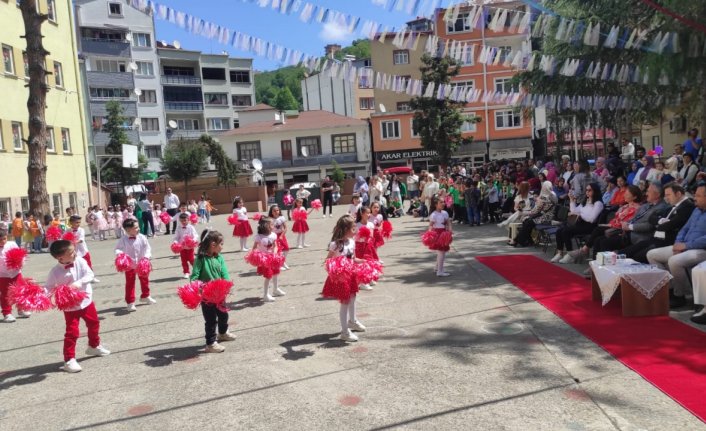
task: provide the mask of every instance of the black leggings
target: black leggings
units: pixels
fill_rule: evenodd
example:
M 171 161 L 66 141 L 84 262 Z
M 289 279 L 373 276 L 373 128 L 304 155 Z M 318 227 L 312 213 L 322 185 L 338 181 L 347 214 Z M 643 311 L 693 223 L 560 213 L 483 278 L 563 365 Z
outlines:
M 172 218 L 177 214 L 178 210 L 177 208 L 172 208 L 174 209 L 167 209 L 167 212 Z M 171 224 L 171 231 L 175 232 L 176 230 L 176 226 L 177 222 L 175 219 Z M 170 235 L 170 223 L 166 223 L 166 233 Z
M 323 215 L 326 215 L 326 209 L 328 203 L 329 210 L 329 214 L 332 214 L 332 209 L 333 201 L 332 192 L 325 192 L 323 195 Z
M 153 215 L 151 211 L 143 211 L 141 216 L 143 221 L 142 232 L 143 236 L 148 234 L 148 226 L 149 224 L 150 232 L 151 234 L 155 234 L 154 221 Z
M 205 322 L 205 336 L 207 345 L 210 345 L 217 341 L 216 329 L 218 330 L 218 334 L 225 334 L 228 329 L 228 313 L 218 309 L 216 305 L 211 304 L 201 303 L 201 307 Z
M 578 235 L 583 235 L 590 234 L 595 228 L 595 224 L 586 222 L 580 219 L 575 225 L 562 227 L 556 233 L 556 237 L 557 251 L 565 250 L 569 251 L 573 250 L 573 238 Z

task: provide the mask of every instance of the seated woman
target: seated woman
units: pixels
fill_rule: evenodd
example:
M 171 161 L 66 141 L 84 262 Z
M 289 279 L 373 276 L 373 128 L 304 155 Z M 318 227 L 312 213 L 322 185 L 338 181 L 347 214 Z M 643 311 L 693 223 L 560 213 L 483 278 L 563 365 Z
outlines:
M 575 224 L 566 226 L 559 229 L 556 234 L 557 250 L 555 255 L 551 261 L 555 263 L 571 263 L 575 259 L 569 254 L 573 249 L 573 241 L 575 236 L 589 234 L 595 229 L 597 220 L 603 208 L 600 187 L 595 183 L 591 183 L 586 189 L 586 203 L 581 205 L 576 205 L 576 198 L 575 194 L 570 194 L 570 215 L 578 216 Z
M 622 233 L 622 224 L 632 219 L 640 206 L 643 199 L 643 195 L 640 189 L 636 186 L 630 185 L 624 195 L 626 204 L 621 207 L 614 216 L 607 224 L 599 225 L 593 231 L 581 249 L 569 253 L 573 257 L 574 261 L 582 255 L 588 255 L 591 248 L 593 248 L 597 241 L 604 237 L 610 237 L 614 235 L 618 235 Z
M 535 226 L 539 224 L 546 224 L 552 221 L 554 217 L 554 211 L 557 200 L 556 196 L 553 191 L 553 186 L 551 182 L 545 181 L 542 185 L 539 197 L 536 202 L 534 207 L 527 215 L 522 217 L 522 225 L 516 237 L 508 242 L 509 245 L 525 247 L 531 243 L 531 234 Z
M 513 214 L 508 219 L 497 225 L 500 227 L 509 228 L 510 223 L 515 223 L 519 221 L 524 212 L 524 215 L 528 214 L 531 208 L 531 202 L 529 190 L 530 190 L 529 183 L 524 181 L 519 184 L 518 191 L 514 198 L 514 203 Z
M 558 203 L 560 205 L 566 205 L 568 200 L 568 190 L 565 186 L 565 179 L 562 177 L 558 177 L 555 182 L 554 193 L 557 197 Z

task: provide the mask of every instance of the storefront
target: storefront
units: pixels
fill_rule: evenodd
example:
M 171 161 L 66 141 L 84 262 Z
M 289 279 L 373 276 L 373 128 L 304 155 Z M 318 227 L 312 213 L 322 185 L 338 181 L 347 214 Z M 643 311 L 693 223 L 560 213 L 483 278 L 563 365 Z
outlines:
M 378 167 L 382 169 L 401 166 L 411 166 L 416 173 L 422 170 L 426 170 L 430 172 L 435 172 L 439 168 L 433 160 L 437 155 L 437 152 L 433 150 L 422 150 L 404 150 L 392 151 L 376 152 L 375 155 Z
M 502 160 L 525 160 L 533 157 L 533 150 L 531 140 L 524 138 L 520 139 L 514 139 L 491 141 L 489 147 L 489 158 L 491 161 Z

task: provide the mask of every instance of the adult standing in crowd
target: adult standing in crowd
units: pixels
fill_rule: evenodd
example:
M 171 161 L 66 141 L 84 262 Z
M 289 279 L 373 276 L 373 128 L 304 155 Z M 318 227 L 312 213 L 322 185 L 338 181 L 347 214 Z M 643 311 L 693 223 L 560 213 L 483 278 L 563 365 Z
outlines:
M 321 189 L 323 196 L 323 217 L 326 218 L 326 210 L 327 204 L 329 209 L 329 217 L 333 217 L 332 211 L 333 199 L 333 192 L 334 184 L 329 175 L 327 175 L 324 179 L 321 185 Z
M 155 231 L 154 224 L 154 220 L 152 210 L 152 203 L 148 199 L 146 194 L 142 193 L 137 203 L 141 210 L 142 226 L 142 234 L 150 237 L 154 235 Z
M 365 179 L 363 176 L 358 176 L 355 184 L 353 190 L 353 194 L 357 194 L 360 196 L 362 204 L 367 206 L 369 199 L 369 193 L 368 195 L 369 188 Z
M 409 199 L 411 200 L 419 197 L 419 178 L 413 170 L 409 174 L 406 179 L 407 187 L 407 194 Z
M 427 176 L 427 181 L 424 187 L 423 194 L 424 202 L 428 212 L 430 212 L 432 198 L 439 192 L 440 187 L 438 183 L 435 179 L 433 174 L 429 173 Z
M 699 132 L 697 128 L 693 128 L 687 134 L 688 138 L 683 144 L 683 149 L 685 154 L 691 154 L 693 162 L 701 163 L 700 154 L 703 147 L 703 143 L 702 139 L 698 137 Z
M 311 194 L 305 187 L 304 184 L 300 184 L 298 189 L 296 193 L 296 198 L 302 200 L 302 205 L 304 208 L 308 208 L 308 200 Z
M 167 188 L 167 192 L 164 198 L 164 207 L 169 215 L 174 219 L 174 217 L 177 213 L 180 205 L 180 201 L 177 195 L 173 194 L 171 188 Z M 171 224 L 171 231 L 170 230 L 170 223 L 166 223 L 166 234 L 168 235 L 172 232 L 176 232 L 176 226 L 177 222 L 175 219 Z

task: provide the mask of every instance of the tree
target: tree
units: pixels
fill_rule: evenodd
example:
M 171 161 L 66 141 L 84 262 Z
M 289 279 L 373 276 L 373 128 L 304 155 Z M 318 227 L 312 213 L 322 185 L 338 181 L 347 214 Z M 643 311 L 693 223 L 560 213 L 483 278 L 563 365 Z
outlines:
M 353 41 L 350 46 L 345 47 L 335 53 L 334 57 L 339 60 L 343 60 L 346 55 L 351 55 L 358 59 L 367 59 L 371 58 L 370 39 L 359 39 Z
M 105 149 L 106 154 L 122 155 L 122 145 L 136 145 L 130 141 L 125 131 L 125 127 L 126 119 L 123 115 L 123 107 L 118 101 L 110 101 L 106 103 L 107 118 L 102 130 L 107 133 L 109 137 L 109 141 Z M 106 163 L 101 172 L 101 178 L 106 182 L 119 182 L 121 186 L 121 193 L 125 186 L 139 182 L 141 174 L 147 164 L 146 158 L 138 152 L 138 168 L 123 168 L 121 156 L 111 159 Z
M 290 87 L 285 87 L 281 90 L 280 90 L 275 101 L 275 105 L 274 107 L 281 111 L 290 110 L 295 110 L 299 108 L 299 106 L 297 102 L 289 88 Z
M 220 185 L 226 185 L 229 190 L 230 185 L 236 185 L 236 181 L 238 172 L 237 164 L 226 154 L 219 142 L 208 135 L 204 134 L 199 138 L 199 142 L 203 143 L 207 147 L 208 156 L 213 164 L 215 165 L 217 172 L 217 183 Z
M 200 141 L 194 141 L 181 140 L 171 142 L 166 146 L 161 163 L 162 170 L 166 172 L 173 180 L 179 181 L 183 181 L 185 186 L 185 199 L 188 200 L 188 183 L 199 176 L 203 170 L 208 154 L 207 147 Z
M 452 156 L 459 145 L 472 143 L 472 138 L 463 138 L 460 130 L 462 125 L 466 121 L 478 122 L 478 118 L 466 119 L 461 114 L 462 102 L 457 102 L 448 98 L 438 99 L 434 97 L 422 97 L 414 97 L 409 104 L 414 111 L 414 130 L 420 135 L 422 147 L 428 150 L 433 150 L 437 152 L 437 161 L 444 167 L 448 165 Z M 422 73 L 423 90 L 433 83 L 437 90 L 441 84 L 449 84 L 452 78 L 459 73 L 460 66 L 450 57 L 439 58 L 424 54 L 422 58 L 423 65 L 420 69 Z
M 333 169 L 331 175 L 332 180 L 336 183 L 341 187 L 343 187 L 343 183 L 345 178 L 345 174 L 335 160 L 333 160 Z
M 46 180 L 47 167 L 46 162 L 46 144 L 48 136 L 45 117 L 46 103 L 46 94 L 50 91 L 45 78 L 50 73 L 45 69 L 46 57 L 51 53 L 44 49 L 42 41 L 41 26 L 49 17 L 45 14 L 39 14 L 36 0 L 23 0 L 19 3 L 23 19 L 27 46 L 26 52 L 29 74 L 29 93 L 27 101 L 29 133 L 27 144 L 29 156 L 27 169 L 28 177 L 28 196 L 30 207 L 30 213 L 38 219 L 50 212 Z

